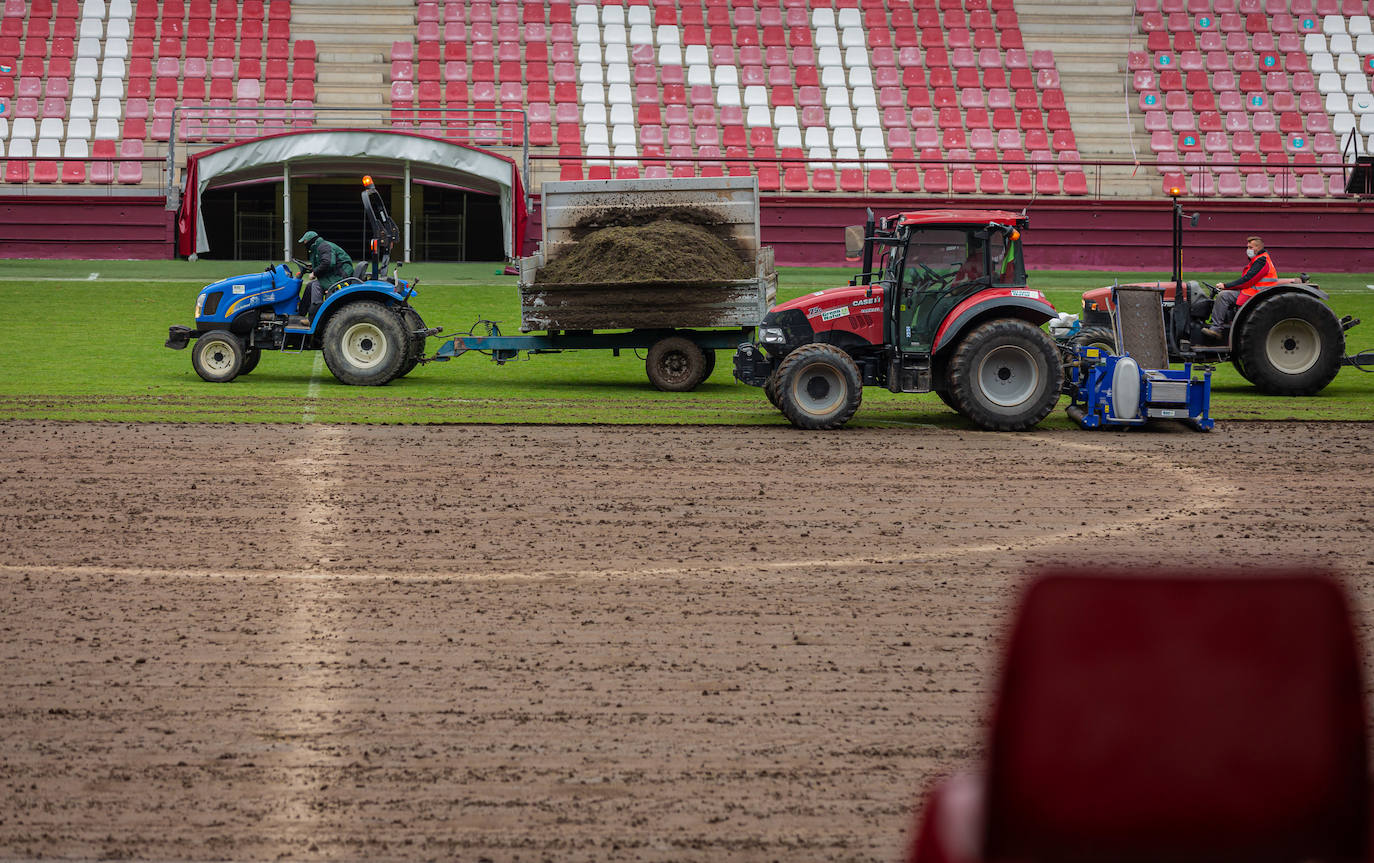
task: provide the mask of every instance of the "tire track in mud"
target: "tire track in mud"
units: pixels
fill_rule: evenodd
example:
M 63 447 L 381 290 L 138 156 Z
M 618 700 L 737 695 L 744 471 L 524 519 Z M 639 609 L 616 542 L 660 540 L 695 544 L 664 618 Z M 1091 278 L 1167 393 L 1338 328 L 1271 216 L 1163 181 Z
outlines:
M 1219 474 L 1184 465 L 1166 465 L 1178 475 L 1178 487 L 1192 489 L 1185 498 L 1166 500 L 1156 509 L 1134 517 L 1093 525 L 1073 525 L 1047 530 L 1013 541 L 1004 540 L 931 548 L 900 555 L 869 554 L 783 560 L 759 560 L 675 566 L 518 569 L 453 571 L 429 574 L 395 570 L 365 573 L 329 571 L 328 536 L 342 518 L 331 492 L 338 486 L 337 471 L 330 473 L 329 463 L 344 453 L 345 428 L 313 426 L 311 454 L 283 463 L 299 473 L 302 487 L 295 519 L 301 526 L 302 550 L 321 565 L 320 569 L 269 569 L 161 568 L 90 566 L 68 567 L 28 567 L 0 564 L 0 572 L 23 572 L 62 575 L 96 574 L 168 578 L 227 576 L 236 578 L 363 582 L 381 579 L 404 582 L 463 581 L 507 581 L 574 578 L 631 579 L 669 578 L 693 575 L 740 575 L 766 573 L 816 572 L 867 566 L 903 566 L 959 560 L 970 556 L 1033 552 L 1088 539 L 1105 539 L 1156 524 L 1166 515 L 1177 525 L 1198 520 L 1226 508 L 1242 490 Z M 1151 453 L 1125 453 L 1107 444 L 1052 438 L 1049 442 L 1064 449 L 1122 459 L 1156 473 L 1163 469 Z M 1045 442 L 1043 438 L 1028 436 L 1024 439 Z M 1184 509 L 1191 511 L 1187 517 L 1178 515 Z

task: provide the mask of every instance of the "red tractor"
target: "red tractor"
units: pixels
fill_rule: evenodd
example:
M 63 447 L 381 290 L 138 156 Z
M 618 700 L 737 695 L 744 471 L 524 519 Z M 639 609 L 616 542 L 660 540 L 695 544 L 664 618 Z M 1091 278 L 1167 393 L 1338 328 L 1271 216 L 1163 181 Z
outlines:
M 1175 189 L 1173 201 L 1172 277 L 1166 282 L 1142 284 L 1163 289 L 1165 333 L 1170 359 L 1177 362 L 1232 362 L 1236 369 L 1264 394 L 1313 396 L 1332 382 L 1342 365 L 1363 365 L 1367 356 L 1345 357 L 1345 332 L 1361 322 L 1349 315 L 1339 319 L 1326 303 L 1328 296 L 1305 277 L 1278 279 L 1278 284 L 1264 288 L 1239 307 L 1223 342 L 1208 340 L 1204 332 L 1216 292 L 1214 285 L 1182 279 L 1183 211 Z M 1072 338 L 1073 344 L 1095 346 L 1116 354 L 1113 324 L 1112 286 L 1084 292 L 1081 328 Z M 1190 216 L 1191 225 L 1196 226 L 1198 215 Z
M 1028 223 L 1024 214 L 993 210 L 933 210 L 902 213 L 875 223 L 871 210 L 865 227 L 846 229 L 847 250 L 852 257 L 862 256 L 862 272 L 848 286 L 816 292 L 772 308 L 757 329 L 757 341 L 740 345 L 734 359 L 736 379 L 764 389 L 770 401 L 798 428 L 831 429 L 844 425 L 859 408 L 862 386 L 883 386 L 893 392 L 918 393 L 935 391 L 945 403 L 980 427 L 995 430 L 1022 430 L 1035 425 L 1053 409 L 1062 391 L 1063 369 L 1059 347 L 1041 327 L 1058 313 L 1040 291 L 1028 289 L 1020 236 Z

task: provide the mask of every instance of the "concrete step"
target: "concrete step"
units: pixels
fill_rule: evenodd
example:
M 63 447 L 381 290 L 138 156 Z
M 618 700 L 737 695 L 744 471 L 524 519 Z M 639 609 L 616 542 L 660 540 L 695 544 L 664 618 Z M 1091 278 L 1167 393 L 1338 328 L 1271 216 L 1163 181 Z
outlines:
M 386 55 L 380 52 L 372 51 L 329 51 L 318 53 L 318 65 L 330 64 L 364 66 L 375 64 L 382 64 L 387 62 Z
M 306 10 L 297 5 L 292 9 L 291 28 L 332 27 L 344 24 L 356 28 L 355 33 L 361 37 L 378 28 L 390 28 L 409 27 L 413 33 L 417 25 L 413 14 L 399 14 L 395 12 L 353 8 Z
M 358 71 L 358 67 L 339 66 L 338 70 L 353 70 L 351 71 L 336 71 L 334 67 L 322 67 L 317 70 L 317 87 L 322 88 L 355 85 L 359 87 L 382 87 L 385 77 L 380 67 L 365 71 Z

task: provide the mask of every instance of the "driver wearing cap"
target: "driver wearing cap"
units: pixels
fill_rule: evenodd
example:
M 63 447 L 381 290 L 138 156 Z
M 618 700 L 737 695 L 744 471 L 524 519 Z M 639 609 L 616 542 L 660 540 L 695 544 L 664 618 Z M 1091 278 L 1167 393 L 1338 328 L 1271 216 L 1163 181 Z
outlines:
M 297 313 L 312 319 L 326 296 L 341 282 L 353 275 L 353 263 L 349 255 L 339 246 L 322 238 L 318 233 L 312 230 L 302 235 L 298 242 L 306 247 L 309 254 L 310 269 L 314 277 L 304 287 Z

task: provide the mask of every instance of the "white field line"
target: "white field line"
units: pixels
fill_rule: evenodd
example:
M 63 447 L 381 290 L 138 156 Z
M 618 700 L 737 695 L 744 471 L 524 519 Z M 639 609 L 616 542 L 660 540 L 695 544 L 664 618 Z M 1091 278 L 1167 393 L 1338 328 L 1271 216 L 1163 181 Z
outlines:
M 312 367 L 311 375 L 306 394 L 307 404 L 302 414 L 302 423 L 311 424 L 315 418 L 321 378 L 324 367 L 323 356 L 321 352 L 317 352 Z

